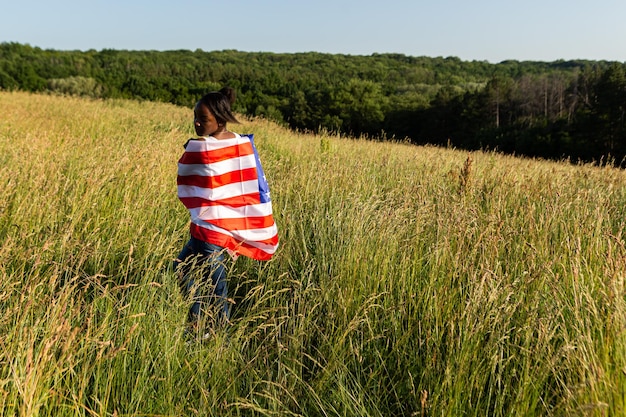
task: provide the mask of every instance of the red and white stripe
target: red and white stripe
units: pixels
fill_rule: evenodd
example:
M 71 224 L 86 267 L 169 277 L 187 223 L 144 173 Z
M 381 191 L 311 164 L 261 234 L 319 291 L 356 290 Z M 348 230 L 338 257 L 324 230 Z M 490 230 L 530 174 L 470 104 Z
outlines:
M 248 137 L 237 135 L 236 138 L 219 140 L 208 136 L 202 140 L 190 140 L 178 164 L 178 197 L 191 214 L 191 233 L 195 238 L 224 247 L 237 254 L 260 260 L 269 260 L 276 250 L 278 245 L 277 228 L 273 218 L 271 202 L 261 202 L 259 190 L 259 181 L 253 145 Z

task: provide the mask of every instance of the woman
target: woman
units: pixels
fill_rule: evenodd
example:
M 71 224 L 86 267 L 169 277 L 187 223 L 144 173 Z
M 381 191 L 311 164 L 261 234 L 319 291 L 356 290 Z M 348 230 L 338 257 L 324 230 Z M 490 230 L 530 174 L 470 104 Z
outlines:
M 191 237 L 174 262 L 174 266 L 180 273 L 183 292 L 194 299 L 189 314 L 189 320 L 192 325 L 205 316 L 207 306 L 213 304 L 218 307 L 218 317 L 225 322 L 229 319 L 230 310 L 227 295 L 225 253 L 229 253 L 235 260 L 239 254 L 260 260 L 269 260 L 278 247 L 277 229 L 273 217 L 269 193 L 253 140 L 253 135 L 240 135 L 228 130 L 227 123 L 239 123 L 230 109 L 235 100 L 235 93 L 233 89 L 226 87 L 217 92 L 210 92 L 200 99 L 194 109 L 194 126 L 198 138 L 189 139 L 185 145 L 185 152 L 178 162 L 178 197 L 190 212 L 191 220 L 190 231 Z M 208 303 L 206 299 L 215 299 L 215 303 Z M 209 283 L 211 290 L 205 290 Z

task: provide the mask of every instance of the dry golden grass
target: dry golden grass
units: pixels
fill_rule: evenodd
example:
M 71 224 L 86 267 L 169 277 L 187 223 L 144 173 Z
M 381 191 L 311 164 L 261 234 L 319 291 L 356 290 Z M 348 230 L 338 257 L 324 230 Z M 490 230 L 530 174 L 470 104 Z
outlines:
M 0 408 L 7 415 L 39 416 L 184 415 L 493 415 L 622 415 L 626 410 L 626 253 L 624 231 L 626 208 L 626 172 L 609 167 L 579 166 L 481 153 L 294 133 L 263 120 L 247 120 L 235 130 L 254 133 L 270 186 L 282 244 L 272 262 L 259 263 L 240 258 L 229 273 L 234 302 L 233 324 L 206 344 L 186 345 L 182 330 L 188 301 L 180 297 L 175 277 L 166 268 L 186 238 L 188 217 L 176 196 L 176 163 L 186 139 L 192 135 L 191 110 L 164 104 L 95 100 L 0 92 L 0 243 Z

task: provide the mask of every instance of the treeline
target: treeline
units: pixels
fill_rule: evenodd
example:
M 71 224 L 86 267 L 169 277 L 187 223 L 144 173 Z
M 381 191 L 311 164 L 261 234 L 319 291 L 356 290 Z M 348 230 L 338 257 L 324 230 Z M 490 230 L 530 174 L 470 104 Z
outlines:
M 494 64 L 483 61 L 463 61 L 454 57 L 443 58 L 413 57 L 400 54 L 377 54 L 366 56 L 313 53 L 278 54 L 233 51 L 136 51 L 114 50 L 64 51 L 48 50 L 15 43 L 1 43 L 0 48 L 0 89 L 80 95 L 98 98 L 127 98 L 169 102 L 190 107 L 206 92 L 229 84 L 239 92 L 235 110 L 249 115 L 269 118 L 295 129 L 317 132 L 321 129 L 371 137 L 405 139 L 421 144 L 449 145 L 469 149 L 493 149 L 523 155 L 590 161 L 610 158 L 620 164 L 626 155 L 626 64 L 602 61 L 506 62 Z

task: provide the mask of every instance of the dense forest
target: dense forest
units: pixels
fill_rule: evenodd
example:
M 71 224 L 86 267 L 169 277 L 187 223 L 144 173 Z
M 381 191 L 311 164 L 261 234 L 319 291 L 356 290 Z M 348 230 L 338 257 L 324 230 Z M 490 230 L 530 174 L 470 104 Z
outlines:
M 408 140 L 417 144 L 435 144 L 467 149 L 494 149 L 502 152 L 544 158 L 612 162 L 623 166 L 626 152 L 626 63 L 604 61 L 504 62 L 495 64 L 484 61 L 463 61 L 455 57 L 415 57 L 398 54 L 377 54 L 362 56 L 317 53 L 313 52 L 285 54 L 235 51 L 137 51 L 115 50 L 63 51 L 44 49 L 16 43 L 0 43 L 0 90 L 18 90 L 88 96 L 96 98 L 122 98 L 162 101 L 190 107 L 206 92 L 229 84 L 239 92 L 235 110 L 244 114 L 269 118 L 294 129 L 315 132 L 322 130 L 381 139 Z

